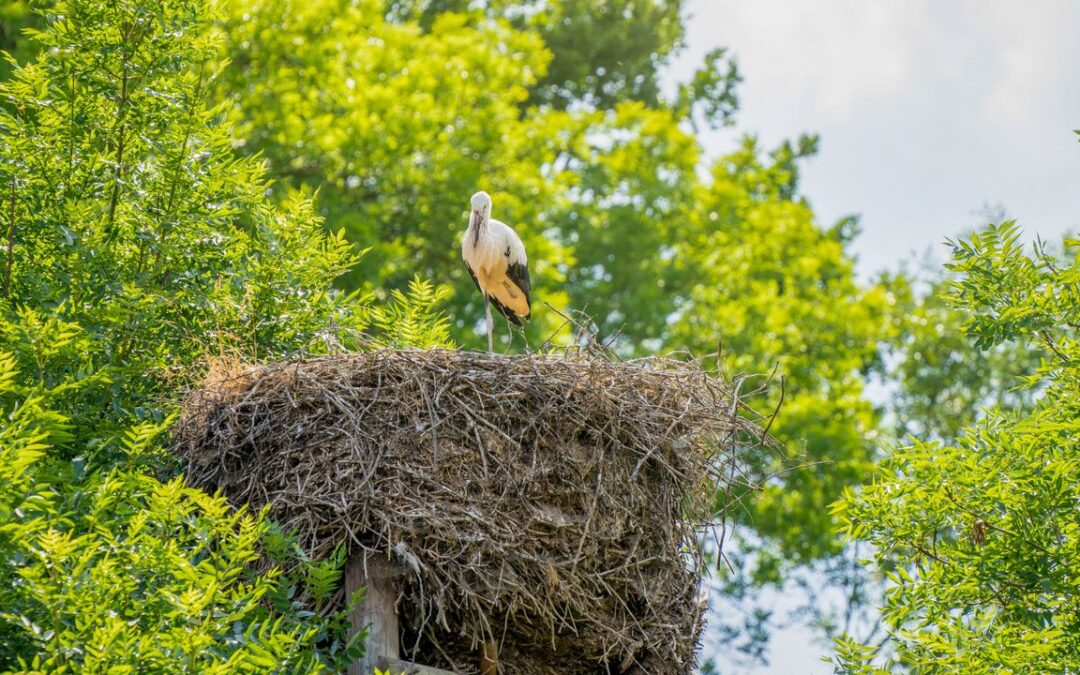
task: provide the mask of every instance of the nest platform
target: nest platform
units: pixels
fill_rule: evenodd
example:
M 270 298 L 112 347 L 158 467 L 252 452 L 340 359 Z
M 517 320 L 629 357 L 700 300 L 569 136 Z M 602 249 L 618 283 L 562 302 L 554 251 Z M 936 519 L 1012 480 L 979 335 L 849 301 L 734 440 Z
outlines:
M 581 352 L 512 356 L 445 350 L 385 350 L 261 366 L 214 375 L 186 400 L 176 442 L 191 484 L 224 494 L 235 505 L 270 506 L 271 516 L 313 557 L 325 556 L 344 540 L 351 554 L 378 555 L 404 571 L 395 582 L 402 654 L 413 661 L 465 673 L 479 673 L 475 654 L 486 641 L 499 645 L 499 672 L 511 675 L 623 673 L 682 674 L 693 670 L 704 608 L 699 592 L 703 568 L 700 534 L 716 519 L 718 498 L 733 473 L 734 449 L 757 442 L 759 428 L 737 412 L 731 389 L 693 363 L 660 359 L 624 362 Z

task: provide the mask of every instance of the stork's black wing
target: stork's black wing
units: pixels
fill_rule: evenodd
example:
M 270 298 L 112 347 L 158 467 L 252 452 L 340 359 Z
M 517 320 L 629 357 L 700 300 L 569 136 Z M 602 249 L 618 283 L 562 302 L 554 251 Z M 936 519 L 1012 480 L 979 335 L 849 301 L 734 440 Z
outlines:
M 478 280 L 470 265 L 466 261 L 466 266 L 472 280 L 478 291 L 480 291 L 483 295 L 483 292 L 479 285 Z
M 531 316 L 531 284 L 529 274 L 526 265 L 521 263 L 508 264 L 507 272 L 507 276 L 521 291 L 524 294 L 526 302 L 530 309 L 529 313 L 522 317 L 527 321 Z
M 519 263 L 508 264 L 506 275 L 507 279 L 518 288 L 524 296 L 529 312 L 523 316 L 506 306 L 497 298 L 493 296 L 487 296 L 492 305 L 512 323 L 519 326 L 531 317 L 531 299 L 530 295 L 531 285 L 526 265 Z
M 528 320 L 529 316 L 521 317 L 512 310 L 501 303 L 498 299 L 493 296 L 488 296 L 488 299 L 493 307 L 514 325 L 521 326 L 523 322 L 523 318 Z

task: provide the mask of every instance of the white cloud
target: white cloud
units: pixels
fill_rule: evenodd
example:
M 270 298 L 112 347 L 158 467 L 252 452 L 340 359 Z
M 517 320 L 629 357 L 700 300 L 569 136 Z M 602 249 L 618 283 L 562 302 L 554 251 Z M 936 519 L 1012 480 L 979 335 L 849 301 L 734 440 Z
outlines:
M 944 238 L 976 223 L 974 212 L 986 203 L 1002 203 L 1028 231 L 1051 237 L 1080 223 L 1080 147 L 1071 131 L 1080 125 L 1080 43 L 1072 33 L 1080 23 L 1080 2 L 1068 0 L 908 0 L 900 3 L 881 0 L 689 0 L 689 48 L 672 69 L 672 79 L 685 78 L 713 46 L 729 46 L 738 58 L 746 79 L 740 90 L 739 131 L 757 132 L 769 144 L 808 130 L 822 133 L 822 152 L 805 170 L 804 188 L 825 222 L 851 212 L 863 215 L 864 234 L 856 245 L 864 275 L 891 264 L 909 251 L 937 247 Z M 706 136 L 706 145 L 713 155 L 732 147 L 731 131 Z
M 839 0 L 827 3 L 791 2 L 768 0 L 745 3 L 718 0 L 714 2 L 692 2 L 689 9 L 693 15 L 688 40 L 693 52 L 722 36 L 728 36 L 727 44 L 735 46 L 748 79 L 756 87 L 794 94 L 816 109 L 842 117 L 849 115 L 860 100 L 899 88 L 909 79 L 918 46 L 917 37 L 926 20 L 926 0 L 898 3 Z M 699 59 L 681 61 L 689 68 Z
M 999 1 L 987 3 L 980 14 L 998 49 L 999 77 L 993 92 L 987 101 L 987 115 L 1000 121 L 1023 119 L 1036 124 L 1041 112 L 1040 102 L 1059 88 L 1069 88 L 1067 82 L 1056 79 L 1070 72 L 1076 73 L 1075 60 L 1080 54 L 1072 45 L 1075 41 L 1075 31 L 1080 15 L 1076 10 L 1076 3 L 1044 1 L 1027 4 Z M 1073 64 L 1059 62 L 1062 57 L 1071 57 Z M 1077 111 L 1077 126 L 1080 126 L 1080 111 Z M 1071 15 L 1072 21 L 1063 20 Z

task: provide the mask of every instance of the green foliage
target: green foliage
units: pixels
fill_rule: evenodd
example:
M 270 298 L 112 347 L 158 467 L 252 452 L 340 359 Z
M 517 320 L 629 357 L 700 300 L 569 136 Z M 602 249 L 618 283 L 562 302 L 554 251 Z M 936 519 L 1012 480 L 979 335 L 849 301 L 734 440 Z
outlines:
M 272 205 L 264 197 L 267 184 L 261 163 L 232 153 L 232 133 L 220 110 L 206 106 L 205 89 L 218 74 L 217 48 L 206 29 L 208 19 L 200 2 L 149 4 L 138 1 L 103 3 L 75 0 L 53 6 L 49 28 L 34 35 L 47 49 L 0 86 L 10 111 L 0 113 L 0 177 L 4 228 L 11 236 L 3 279 L 5 348 L 16 351 L 26 371 L 44 380 L 96 376 L 100 385 L 57 405 L 74 419 L 76 436 L 89 442 L 87 425 L 100 429 L 102 414 L 115 421 L 162 416 L 152 398 L 177 387 L 175 379 L 208 354 L 228 351 L 249 358 L 275 358 L 301 349 L 330 321 L 357 331 L 366 325 L 366 312 L 356 296 L 334 290 L 330 284 L 358 259 L 342 235 L 326 234 L 309 200 L 292 193 Z
M 760 161 L 754 144 L 748 142 L 741 151 L 721 161 L 715 169 L 717 179 L 694 218 L 697 227 L 681 243 L 680 261 L 695 277 L 672 325 L 673 343 L 701 353 L 716 348 L 709 340 L 722 339 L 728 372 L 768 373 L 775 368 L 784 376 L 785 399 L 773 431 L 794 451 L 793 463 L 805 466 L 792 471 L 791 464 L 771 453 L 763 457 L 759 475 L 781 474 L 767 483 L 764 495 L 750 504 L 748 517 L 758 533 L 781 544 L 783 559 L 808 560 L 836 550 L 831 521 L 824 508 L 844 485 L 857 482 L 871 465 L 876 415 L 862 393 L 862 377 L 878 359 L 878 342 L 887 336 L 885 322 L 891 301 L 881 287 L 864 289 L 857 285 L 844 237 L 817 227 L 810 207 L 787 196 L 796 191 L 797 171 L 789 145 L 776 150 L 771 163 Z M 763 406 L 778 400 L 778 390 Z
M 309 198 L 288 190 L 271 202 L 262 161 L 233 154 L 234 135 L 223 110 L 206 102 L 207 89 L 221 72 L 207 4 L 196 0 L 173 2 L 55 2 L 31 34 L 42 49 L 0 85 L 0 218 L 4 266 L 0 271 L 0 625 L 0 671 L 298 672 L 338 670 L 363 647 L 345 645 L 346 617 L 322 607 L 340 576 L 341 554 L 322 561 L 307 560 L 264 516 L 234 511 L 222 500 L 184 486 L 180 476 L 162 481 L 173 469 L 161 437 L 171 424 L 176 395 L 197 376 L 206 357 L 227 353 L 250 361 L 359 345 L 371 320 L 393 342 L 445 343 L 447 331 L 432 309 L 440 294 L 425 283 L 374 313 L 367 298 L 333 289 L 332 282 L 359 259 L 341 233 L 327 233 Z
M 672 111 L 651 109 L 639 103 L 626 103 L 607 113 L 593 113 L 586 130 L 569 150 L 568 172 L 575 174 L 573 188 L 568 192 L 566 204 L 550 216 L 563 240 L 572 243 L 575 261 L 566 274 L 570 305 L 594 317 L 598 331 L 605 336 L 621 335 L 621 348 L 638 352 L 646 342 L 658 347 L 667 336 L 669 318 L 679 298 L 695 281 L 679 267 L 674 255 L 686 238 L 686 228 L 695 207 L 696 167 L 701 154 L 695 138 L 681 129 Z
M 392 300 L 374 308 L 372 312 L 373 327 L 378 329 L 378 335 L 386 344 L 399 347 L 421 347 L 445 346 L 450 344 L 448 319 L 436 310 L 450 293 L 443 285 L 438 287 L 418 277 L 411 282 L 407 294 L 397 290 L 392 291 Z
M 977 347 L 991 350 L 1017 340 L 1040 345 L 1045 359 L 1025 383 L 1041 392 L 1032 410 L 991 413 L 968 428 L 951 444 L 923 440 L 892 449 L 871 483 L 857 493 L 850 492 L 837 507 L 850 536 L 873 544 L 875 564 L 891 582 L 885 598 L 884 618 L 892 636 L 897 660 L 916 672 L 1065 672 L 1080 660 L 1080 607 L 1075 566 L 1080 554 L 1075 505 L 1080 500 L 1077 425 L 1080 414 L 1080 346 L 1075 339 L 1080 323 L 1080 265 L 1075 252 L 1080 241 L 1066 240 L 1066 255 L 1054 255 L 1038 245 L 1030 254 L 1020 242 L 1016 226 L 1010 221 L 954 243 L 951 270 L 957 275 L 948 285 L 950 302 L 966 314 L 965 329 Z
M 532 101 L 562 109 L 578 102 L 604 109 L 621 102 L 637 101 L 654 106 L 661 102 L 659 72 L 682 43 L 684 29 L 681 0 L 560 0 L 556 2 L 533 2 L 513 4 L 516 13 L 509 18 L 515 27 L 539 34 L 554 56 L 546 75 L 532 91 Z M 504 1 L 492 5 L 511 5 Z
M 897 439 L 911 435 L 926 439 L 954 440 L 987 409 L 1016 412 L 1030 408 L 1039 390 L 1024 385 L 1024 380 L 1036 371 L 1042 354 L 1027 338 L 1019 337 L 1006 343 L 983 349 L 974 345 L 962 329 L 967 315 L 948 295 L 948 279 L 939 274 L 924 273 L 920 283 L 929 285 L 922 291 L 904 275 L 886 279 L 885 283 L 896 300 L 898 333 L 888 346 L 888 376 L 897 388 L 890 401 L 890 408 L 895 417 Z
M 834 664 L 836 673 L 846 675 L 888 675 L 896 670 L 899 665 L 891 661 L 888 668 L 879 667 L 872 664 L 877 652 L 874 648 L 860 643 L 844 635 L 836 640 L 835 653 L 831 659 L 824 659 Z
M 258 575 L 250 566 L 260 558 L 260 540 L 269 525 L 264 516 L 234 511 L 224 500 L 184 486 L 181 477 L 164 483 L 139 471 L 121 468 L 85 475 L 80 458 L 71 463 L 70 482 L 56 480 L 58 466 L 47 461 L 50 439 L 64 436 L 64 418 L 46 408 L 44 398 L 21 396 L 14 357 L 0 353 L 0 391 L 6 423 L 0 427 L 0 625 L 0 670 L 7 672 L 322 672 L 328 665 L 340 665 L 351 654 L 341 644 L 315 649 L 342 632 L 343 614 L 321 619 L 309 614 L 273 612 L 267 597 L 297 588 L 277 567 Z M 166 423 L 143 423 L 115 441 L 121 451 L 135 457 L 150 451 Z M 325 567 L 342 562 L 336 560 L 307 569 L 312 595 L 325 584 Z
M 735 61 L 726 57 L 728 51 L 722 47 L 711 51 L 706 55 L 704 65 L 696 71 L 690 82 L 681 85 L 677 101 L 679 109 L 683 111 L 683 115 L 694 121 L 694 106 L 700 106 L 702 116 L 709 127 L 714 129 L 731 123 L 738 106 L 736 87 L 742 79 Z
M 509 0 L 385 0 L 387 18 L 400 22 L 415 22 L 426 32 L 443 14 L 474 11 L 490 19 L 505 21 L 514 29 L 538 35 L 552 55 L 550 68 L 531 88 L 530 102 L 563 110 L 573 105 L 606 108 L 631 100 L 653 105 L 660 103 L 660 70 L 682 45 L 684 22 L 683 0 Z
M 36 49 L 36 44 L 32 41 L 24 38 L 24 31 L 29 28 L 40 27 L 41 22 L 40 15 L 30 10 L 31 0 L 6 0 L 0 7 L 0 52 L 7 54 L 15 62 L 24 63 L 28 60 Z M 8 78 L 12 71 L 12 61 L 0 58 L 0 81 Z

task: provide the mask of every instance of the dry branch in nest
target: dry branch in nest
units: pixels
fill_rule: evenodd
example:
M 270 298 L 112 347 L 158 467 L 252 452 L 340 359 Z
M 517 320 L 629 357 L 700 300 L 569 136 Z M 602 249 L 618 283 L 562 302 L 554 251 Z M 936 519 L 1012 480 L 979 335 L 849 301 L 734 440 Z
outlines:
M 656 359 L 627 362 L 576 352 L 511 357 L 459 351 L 385 350 L 257 367 L 229 377 L 213 378 L 187 398 L 177 439 L 192 484 L 224 493 L 234 504 L 267 505 L 281 526 L 294 530 L 307 554 L 319 558 L 345 540 L 351 552 L 374 551 L 406 569 L 398 581 L 403 655 L 417 662 L 475 674 L 478 645 L 492 639 L 499 647 L 501 673 L 685 673 L 692 669 L 704 606 L 698 596 L 703 564 L 699 540 L 735 474 L 735 449 L 758 443 L 759 428 L 739 413 L 731 389 L 693 363 Z

